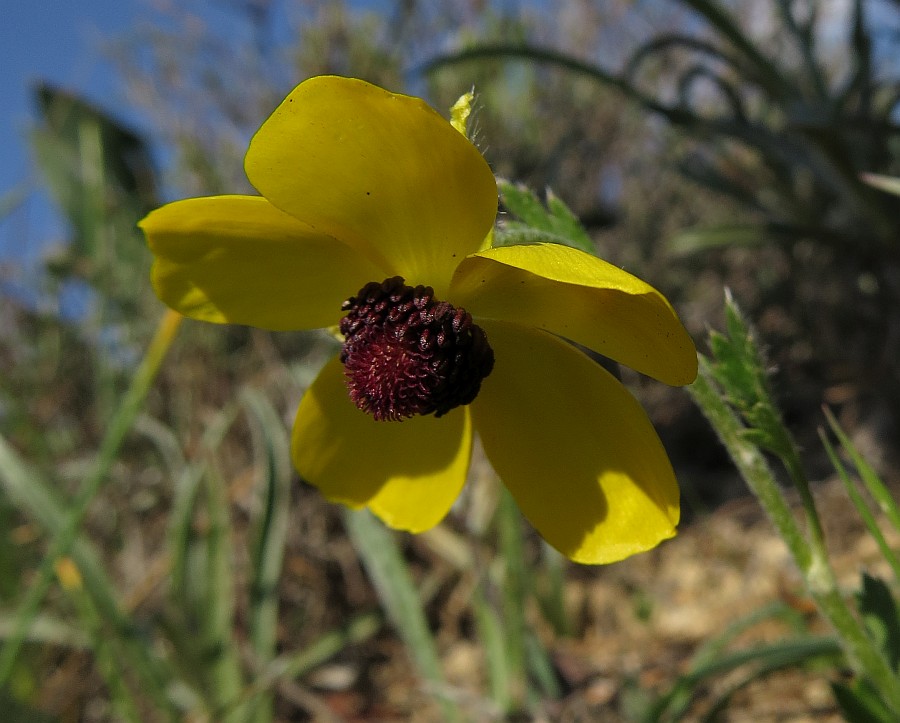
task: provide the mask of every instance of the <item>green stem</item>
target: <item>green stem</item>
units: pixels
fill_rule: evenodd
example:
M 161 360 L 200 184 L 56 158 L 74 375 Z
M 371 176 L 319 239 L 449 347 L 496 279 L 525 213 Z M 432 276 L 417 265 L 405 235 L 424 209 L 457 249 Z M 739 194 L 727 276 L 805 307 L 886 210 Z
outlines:
M 56 561 L 69 553 L 88 508 L 105 480 L 119 450 L 141 409 L 145 398 L 180 325 L 182 317 L 169 309 L 160 321 L 153 339 L 116 412 L 103 439 L 93 468 L 72 503 L 64 525 L 52 538 L 35 582 L 21 601 L 16 616 L 17 626 L 0 651 L 0 688 L 7 683 L 13 670 L 16 659 L 31 623 L 52 583 Z
M 824 532 L 807 476 L 799 457 L 795 443 L 785 430 L 786 441 L 785 454 L 782 459 L 786 469 L 795 487 L 798 491 L 804 512 L 807 525 L 808 541 L 812 562 L 810 570 L 817 569 L 823 574 L 833 575 L 828 561 L 828 553 L 826 545 Z M 835 580 L 830 580 L 829 586 L 836 585 Z
M 783 495 L 760 450 L 743 435 L 744 426 L 718 393 L 709 361 L 701 356 L 698 378 L 689 390 L 695 401 L 713 426 L 751 490 L 758 499 L 788 547 L 805 580 L 808 589 L 822 614 L 829 620 L 841 639 L 843 648 L 852 667 L 871 681 L 879 690 L 884 700 L 896 713 L 900 713 L 900 682 L 887 661 L 869 638 L 840 593 L 826 556 L 810 544 L 799 528 Z
M 812 561 L 812 552 L 806 539 L 799 527 L 763 455 L 754 444 L 746 440 L 742 434 L 744 426 L 718 393 L 708 360 L 701 355 L 697 380 L 688 390 L 719 436 L 752 492 L 757 497 L 804 574 L 810 568 Z

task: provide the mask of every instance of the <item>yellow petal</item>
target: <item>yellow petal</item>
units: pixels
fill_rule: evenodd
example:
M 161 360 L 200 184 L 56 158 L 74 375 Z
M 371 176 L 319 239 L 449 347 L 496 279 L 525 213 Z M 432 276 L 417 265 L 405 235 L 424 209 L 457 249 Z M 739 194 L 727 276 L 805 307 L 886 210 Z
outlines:
M 355 294 L 367 281 L 383 279 L 386 273 L 355 250 L 303 224 L 279 210 L 263 198 L 252 196 L 222 196 L 190 199 L 171 203 L 150 213 L 140 224 L 156 257 L 151 279 L 158 295 L 167 305 L 190 317 L 210 322 L 243 324 L 276 330 L 319 328 L 339 322 L 342 301 Z
M 548 542 L 572 560 L 584 563 L 609 563 L 649 549 L 675 534 L 679 516 L 679 492 L 670 462 L 645 412 L 627 390 L 601 367 L 571 345 L 545 332 L 500 322 L 484 322 L 484 328 L 495 353 L 495 366 L 471 407 L 475 425 L 492 465 L 526 516 Z
M 472 430 L 467 408 L 461 407 L 440 418 L 416 417 L 400 422 L 378 421 L 356 408 L 347 395 L 343 367 L 337 358 L 327 364 L 301 400 L 293 430 L 292 453 L 295 465 L 302 478 L 319 488 L 327 499 L 354 507 L 367 506 L 389 526 L 413 532 L 421 532 L 434 526 L 446 515 L 464 484 L 471 456 Z
M 254 136 L 244 162 L 251 183 L 275 205 L 318 230 L 363 250 L 375 250 L 384 260 L 383 265 L 413 284 L 433 285 L 439 297 L 445 295 L 450 276 L 458 261 L 477 249 L 494 222 L 498 197 L 493 174 L 477 149 L 434 110 L 417 98 L 394 94 L 359 80 L 335 77 L 315 77 L 297 86 Z
M 547 330 L 583 345 L 643 373 L 672 385 L 690 384 L 697 373 L 696 351 L 692 341 L 665 297 L 649 285 L 632 275 L 593 256 L 572 248 L 553 244 L 535 244 L 493 248 L 474 254 L 461 263 L 453 279 L 450 301 L 463 307 L 475 317 L 511 321 Z

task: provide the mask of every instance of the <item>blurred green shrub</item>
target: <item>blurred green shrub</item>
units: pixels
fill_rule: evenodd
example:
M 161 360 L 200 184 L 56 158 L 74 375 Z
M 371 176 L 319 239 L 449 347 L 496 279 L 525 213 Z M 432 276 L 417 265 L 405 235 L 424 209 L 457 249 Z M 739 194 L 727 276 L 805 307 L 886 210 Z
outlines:
M 735 257 L 732 282 L 774 346 L 777 361 L 791 370 L 804 369 L 795 391 L 817 405 L 824 386 L 851 382 L 854 394 L 889 399 L 892 409 L 900 408 L 900 343 L 894 330 L 900 325 L 900 199 L 865 181 L 865 173 L 895 175 L 900 169 L 900 135 L 896 57 L 897 36 L 879 32 L 877 16 L 895 13 L 897 6 L 872 0 L 852 0 L 845 16 L 836 15 L 833 3 L 778 0 L 762 3 L 726 3 L 713 0 L 679 0 L 686 15 L 675 27 L 642 41 L 615 72 L 574 52 L 530 41 L 502 42 L 476 40 L 460 51 L 437 55 L 425 67 L 426 71 L 506 60 L 559 68 L 617 92 L 646 114 L 665 119 L 676 132 L 669 140 L 683 178 L 692 181 L 693 192 L 714 194 L 740 212 L 727 221 L 698 218 L 690 228 L 669 229 L 668 248 L 696 269 L 741 246 L 755 250 Z M 671 216 L 675 209 L 659 210 Z
M 46 186 L 62 212 L 70 230 L 67 246 L 51 261 L 51 270 L 62 278 L 78 278 L 90 284 L 109 303 L 115 305 L 117 314 L 127 318 L 139 310 L 145 291 L 149 257 L 135 223 L 160 203 L 154 166 L 149 149 L 144 139 L 110 115 L 70 92 L 42 83 L 36 87 L 34 94 L 39 120 L 30 138 L 36 161 Z

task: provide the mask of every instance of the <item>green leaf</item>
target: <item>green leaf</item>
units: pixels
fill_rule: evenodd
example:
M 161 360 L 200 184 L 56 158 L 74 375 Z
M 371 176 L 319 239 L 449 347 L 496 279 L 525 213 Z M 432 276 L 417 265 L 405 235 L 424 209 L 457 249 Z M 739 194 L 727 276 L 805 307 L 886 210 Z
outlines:
M 534 594 L 544 618 L 551 626 L 555 634 L 561 637 L 569 637 L 573 635 L 573 624 L 568 615 L 565 602 L 566 564 L 566 558 L 560 553 L 548 545 L 541 545 L 541 565 L 535 570 L 534 583 Z
M 282 568 L 289 522 L 289 498 L 292 475 L 290 464 L 290 444 L 287 431 L 273 404 L 258 391 L 247 389 L 240 395 L 247 408 L 252 437 L 262 477 L 258 484 L 258 510 L 254 517 L 255 532 L 253 539 L 249 621 L 251 642 L 259 664 L 269 664 L 276 654 L 278 615 L 278 585 Z M 252 719 L 261 723 L 273 720 L 274 697 L 269 695 L 259 697 L 254 704 Z
M 230 541 L 233 536 L 230 520 L 230 508 L 226 481 L 215 465 L 211 465 L 206 480 L 205 511 L 208 521 L 202 553 L 198 558 L 201 563 L 197 582 L 198 602 L 205 607 L 201 628 L 203 637 L 205 659 L 212 684 L 211 692 L 218 711 L 233 705 L 240 695 L 242 686 L 241 657 L 234 626 L 235 584 Z M 215 715 L 216 719 L 229 723 L 237 723 L 246 720 L 246 711 L 240 708 L 228 710 L 227 715 Z
M 900 560 L 885 538 L 877 521 L 868 504 L 852 479 L 824 430 L 820 428 L 818 432 L 827 455 L 844 486 L 850 499 L 864 523 L 869 533 L 876 542 L 883 557 L 894 571 L 895 579 L 900 580 Z M 837 424 L 831 415 L 825 410 L 830 423 Z
M 875 640 L 887 654 L 888 659 L 892 667 L 896 670 L 900 661 L 900 618 L 895 600 L 888 586 L 880 579 L 864 572 L 862 588 L 858 594 L 858 605 L 867 629 Z
M 491 700 L 501 712 L 508 713 L 514 708 L 511 693 L 516 677 L 520 671 L 511 671 L 510 666 L 510 657 L 507 653 L 506 631 L 500 615 L 488 603 L 480 585 L 473 592 L 470 603 L 478 634 L 478 639 L 485 658 L 485 666 Z
M 703 684 L 707 679 L 728 674 L 746 666 L 751 670 L 740 682 L 741 687 L 772 672 L 791 667 L 803 665 L 818 659 L 832 659 L 842 654 L 839 643 L 832 637 L 801 636 L 796 638 L 734 651 L 717 651 L 716 655 L 702 660 L 692 665 L 690 670 L 679 678 L 673 688 L 658 700 L 648 711 L 644 718 L 647 722 L 662 720 L 683 720 L 697 691 L 703 688 Z M 732 695 L 736 689 L 730 689 L 726 695 Z
M 831 429 L 840 442 L 844 450 L 848 454 L 857 470 L 864 485 L 881 510 L 892 524 L 896 530 L 900 532 L 900 509 L 890 490 L 878 474 L 860 453 L 845 432 L 841 428 L 833 414 L 826 408 L 824 412 Z
M 154 166 L 149 148 L 143 138 L 107 113 L 70 92 L 42 83 L 33 91 L 42 125 L 35 139 L 39 165 L 52 192 L 74 226 L 79 227 L 86 195 L 96 193 L 99 185 L 105 200 L 128 204 L 137 220 L 159 204 Z M 97 147 L 88 147 L 95 140 Z
M 736 224 L 702 229 L 690 229 L 678 233 L 670 239 L 667 245 L 670 252 L 679 255 L 686 255 L 713 250 L 719 248 L 760 246 L 770 241 L 771 237 L 763 226 L 743 225 Z
M 511 494 L 503 488 L 494 521 L 496 526 L 499 545 L 498 556 L 502 564 L 501 613 L 504 625 L 505 647 L 512 706 L 522 709 L 527 688 L 527 640 L 529 629 L 525 609 L 526 603 L 531 593 L 530 577 L 524 548 L 522 515 Z
M 371 639 L 383 629 L 384 618 L 378 613 L 364 613 L 350 619 L 341 628 L 326 632 L 297 652 L 284 653 L 268 664 L 253 683 L 247 686 L 243 692 L 242 699 L 248 699 L 273 690 L 279 682 L 293 680 L 301 677 L 320 666 L 336 655 L 347 650 L 351 646 Z
M 535 193 L 523 186 L 499 179 L 498 184 L 502 203 L 510 213 L 520 221 L 505 220 L 495 234 L 494 245 L 499 246 L 533 243 L 555 243 L 574 247 L 591 254 L 595 254 L 594 244 L 576 216 L 561 199 L 556 196 L 548 188 L 545 206 Z
M 435 640 L 429 629 L 419 592 L 414 583 L 408 567 L 391 532 L 367 510 L 348 510 L 344 514 L 345 525 L 356 550 L 376 590 L 387 615 L 406 646 L 420 675 L 439 692 L 446 685 L 440 663 Z M 438 700 L 442 707 L 445 720 L 459 720 L 459 713 L 452 699 L 441 695 Z
M 872 186 L 886 192 L 900 196 L 900 178 L 893 177 L 872 173 L 863 173 L 861 176 L 862 180 Z
M 159 204 L 155 171 L 148 145 L 142 138 L 106 113 L 71 93 L 41 83 L 34 92 L 40 123 L 29 135 L 36 163 L 47 187 L 70 226 L 70 244 L 65 254 L 54 260 L 54 270 L 61 275 L 74 274 L 93 285 L 106 299 L 113 300 L 122 312 L 133 312 L 145 288 L 150 256 L 136 226 L 141 217 Z
M 172 672 L 166 660 L 155 655 L 152 646 L 141 634 L 134 622 L 123 610 L 118 598 L 115 586 L 101 563 L 101 557 L 94 546 L 82 535 L 75 533 L 67 548 L 81 575 L 86 592 L 120 647 L 123 657 L 118 661 L 136 676 L 145 693 L 154 701 L 163 720 L 174 721 L 181 719 L 167 694 L 166 685 L 172 678 Z M 0 436 L 0 487 L 18 507 L 32 517 L 50 534 L 59 534 L 67 525 L 71 504 L 59 496 L 58 487 L 27 465 L 4 438 Z M 27 622 L 26 629 L 31 631 L 38 612 L 20 608 L 16 615 L 15 628 L 7 638 L 6 644 L 20 643 L 16 638 L 24 616 Z M 38 635 L 38 630 L 33 630 L 31 635 Z M 15 653 L 20 648 L 15 644 Z
M 856 679 L 850 686 L 836 682 L 832 684 L 832 690 L 836 701 L 845 719 L 854 723 L 895 723 L 896 717 L 882 702 L 873 687 L 861 679 Z
M 167 538 L 171 569 L 168 606 L 161 622 L 175 651 L 172 659 L 178 670 L 182 682 L 192 687 L 198 694 L 211 689 L 210 678 L 217 667 L 204 657 L 213 646 L 209 641 L 207 615 L 209 611 L 208 584 L 209 550 L 206 537 L 198 533 L 194 523 L 196 511 L 202 503 L 204 483 L 212 472 L 211 465 L 213 454 L 235 421 L 238 409 L 237 404 L 229 404 L 214 417 L 204 433 L 200 446 L 203 452 L 196 461 L 184 466 L 176 480 Z M 202 703 L 198 700 L 197 705 L 215 706 L 216 702 L 205 698 Z M 221 704 L 227 707 L 231 700 Z

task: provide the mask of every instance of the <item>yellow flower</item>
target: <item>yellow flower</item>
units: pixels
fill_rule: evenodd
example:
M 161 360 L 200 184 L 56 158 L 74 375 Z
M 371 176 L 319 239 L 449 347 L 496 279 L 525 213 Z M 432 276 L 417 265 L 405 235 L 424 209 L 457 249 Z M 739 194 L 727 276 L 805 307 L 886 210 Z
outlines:
M 223 196 L 182 200 L 156 210 L 140 222 L 156 259 L 151 278 L 158 296 L 169 306 L 192 318 L 285 331 L 340 326 L 346 339 L 340 356 L 326 364 L 300 403 L 293 431 L 292 456 L 298 472 L 332 501 L 370 509 L 392 527 L 417 532 L 431 528 L 445 516 L 464 485 L 476 430 L 490 461 L 528 519 L 548 542 L 576 562 L 608 563 L 648 549 L 676 533 L 680 494 L 668 458 L 643 409 L 616 379 L 569 342 L 580 344 L 671 385 L 689 384 L 696 375 L 695 347 L 666 299 L 643 281 L 586 253 L 560 245 L 540 244 L 480 249 L 495 220 L 498 199 L 492 172 L 476 148 L 422 100 L 394 94 L 356 79 L 317 76 L 296 87 L 254 136 L 245 159 L 246 174 L 262 196 Z

